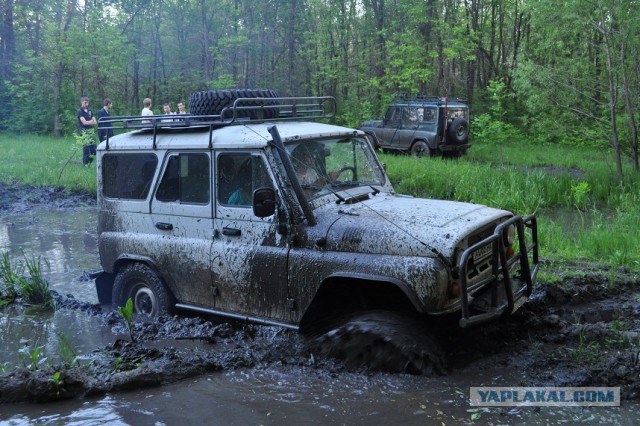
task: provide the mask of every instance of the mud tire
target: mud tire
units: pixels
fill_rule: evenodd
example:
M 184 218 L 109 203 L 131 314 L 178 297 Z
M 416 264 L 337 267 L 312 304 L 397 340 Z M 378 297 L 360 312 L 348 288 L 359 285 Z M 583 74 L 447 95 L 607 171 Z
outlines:
M 463 144 L 468 141 L 469 133 L 469 123 L 465 118 L 458 117 L 452 121 L 449 125 L 447 130 L 448 142 L 454 144 Z
M 369 370 L 430 376 L 434 373 L 445 374 L 445 360 L 444 353 L 440 345 L 422 323 L 399 313 L 388 311 L 370 311 L 355 315 L 338 326 L 314 338 L 309 342 L 312 349 L 326 356 L 342 359 L 347 367 L 352 369 L 365 368 Z
M 117 273 L 114 283 L 112 295 L 112 301 L 114 307 L 124 306 L 130 297 L 133 302 L 134 312 L 140 315 L 145 315 L 151 317 L 158 317 L 173 312 L 175 301 L 173 296 L 155 272 L 146 265 L 139 263 L 134 263 L 126 266 Z
M 190 113 L 193 115 L 220 115 L 225 108 L 231 108 L 235 100 L 241 98 L 274 98 L 278 97 L 277 93 L 272 90 L 258 89 L 228 89 L 226 90 L 212 90 L 196 92 L 192 93 L 190 97 Z M 264 107 L 248 110 L 238 110 L 238 118 L 265 119 L 272 119 L 278 117 L 279 108 L 273 108 Z M 258 102 L 243 102 L 241 106 L 253 106 L 276 105 L 276 101 L 270 102 L 260 101 Z M 228 119 L 232 118 L 232 111 L 226 112 L 223 118 Z
M 431 153 L 430 149 L 427 143 L 423 141 L 417 141 L 412 145 L 411 150 L 411 155 L 418 157 L 428 157 L 432 154 Z

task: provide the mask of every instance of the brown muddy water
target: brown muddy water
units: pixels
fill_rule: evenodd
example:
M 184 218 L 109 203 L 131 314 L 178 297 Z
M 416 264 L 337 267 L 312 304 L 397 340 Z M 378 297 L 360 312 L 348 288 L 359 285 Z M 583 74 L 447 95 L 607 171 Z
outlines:
M 158 425 L 197 423 L 234 425 L 259 424 L 573 424 L 581 422 L 593 424 L 640 424 L 640 403 L 623 399 L 621 407 L 577 408 L 474 408 L 469 405 L 469 386 L 520 386 L 528 380 L 516 357 L 527 354 L 515 351 L 510 360 L 505 360 L 504 354 L 458 363 L 446 376 L 426 377 L 352 372 L 297 364 L 273 363 L 206 374 L 167 385 L 45 404 L 0 404 L 0 425 L 42 424 L 47 425 L 79 424 Z M 80 302 L 97 303 L 92 283 L 87 280 L 86 272 L 99 268 L 96 240 L 95 208 L 89 208 L 18 215 L 0 216 L 0 250 L 19 250 L 28 255 L 41 256 L 50 263 L 42 269 L 52 289 L 63 295 L 71 295 Z M 61 309 L 52 314 L 30 312 L 14 307 L 0 309 L 0 364 L 17 365 L 22 361 L 17 351 L 26 344 L 41 346 L 44 353 L 54 362 L 61 349 L 61 335 L 83 359 L 90 359 L 93 351 L 124 337 L 116 335 L 104 322 L 82 310 Z

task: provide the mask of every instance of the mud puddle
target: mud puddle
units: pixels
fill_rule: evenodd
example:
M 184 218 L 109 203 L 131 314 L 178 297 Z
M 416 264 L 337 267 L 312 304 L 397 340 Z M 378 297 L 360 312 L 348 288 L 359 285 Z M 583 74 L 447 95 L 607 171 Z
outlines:
M 79 366 L 64 377 L 65 389 L 57 389 L 51 379 L 57 370 L 46 362 L 36 374 L 23 368 L 0 378 L 1 397 L 10 390 L 17 401 L 56 401 L 44 404 L 4 402 L 0 404 L 0 424 L 105 424 L 164 424 L 211 419 L 227 424 L 338 423 L 361 424 L 410 423 L 552 424 L 583 422 L 610 424 L 639 424 L 638 399 L 640 376 L 639 359 L 640 297 L 636 291 L 637 277 L 623 271 L 622 278 L 611 287 L 607 270 L 601 276 L 595 272 L 541 286 L 522 310 L 506 321 L 465 331 L 444 326 L 438 331 L 445 344 L 450 364 L 446 376 L 422 377 L 346 370 L 338 361 L 323 359 L 307 351 L 297 333 L 272 327 L 225 323 L 215 319 L 184 316 L 135 325 L 140 343 L 133 348 L 125 325 L 115 312 L 97 308 L 93 285 L 87 281 L 86 272 L 98 267 L 93 208 L 71 205 L 47 204 L 47 210 L 24 205 L 17 211 L 0 213 L 0 248 L 48 257 L 51 268 L 43 272 L 61 301 L 59 310 L 52 314 L 31 313 L 18 306 L 0 309 L 1 363 L 19 366 L 18 349 L 25 345 L 40 345 L 52 362 L 61 359 L 61 334 L 81 357 Z M 621 408 L 514 408 L 490 409 L 470 407 L 468 402 L 470 386 L 621 386 L 623 397 Z

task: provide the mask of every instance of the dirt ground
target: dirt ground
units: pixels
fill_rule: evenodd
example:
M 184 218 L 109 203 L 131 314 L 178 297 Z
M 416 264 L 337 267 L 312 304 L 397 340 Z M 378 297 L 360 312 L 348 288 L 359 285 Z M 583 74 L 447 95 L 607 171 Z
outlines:
M 444 347 L 448 363 L 444 375 L 462 371 L 471 375 L 476 374 L 488 357 L 498 365 L 523 371 L 527 381 L 517 386 L 620 386 L 622 399 L 639 399 L 640 390 L 640 276 L 625 270 L 607 271 L 596 265 L 563 265 L 554 275 L 562 278 L 539 284 L 528 302 L 515 314 L 492 324 L 460 330 L 454 321 L 440 321 L 431 326 Z M 86 311 L 87 315 L 96 316 L 119 338 L 112 344 L 95 350 L 91 361 L 67 366 L 53 366 L 34 371 L 23 368 L 11 370 L 0 377 L 0 403 L 25 401 L 40 402 L 99 395 L 111 392 L 165 384 L 208 372 L 273 365 L 313 368 L 321 374 L 334 375 L 346 371 L 341 361 L 323 358 L 309 349 L 299 334 L 291 330 L 240 323 L 228 323 L 212 317 L 172 316 L 153 321 L 135 322 L 136 343 L 132 343 L 124 321 L 116 312 L 56 294 L 58 308 Z M 59 190 L 0 184 L 0 214 L 25 214 L 36 206 L 57 209 L 96 204 L 90 194 L 69 195 Z M 61 373 L 56 380 L 52 379 L 56 371 Z M 553 266 L 548 264 L 541 267 L 548 270 Z

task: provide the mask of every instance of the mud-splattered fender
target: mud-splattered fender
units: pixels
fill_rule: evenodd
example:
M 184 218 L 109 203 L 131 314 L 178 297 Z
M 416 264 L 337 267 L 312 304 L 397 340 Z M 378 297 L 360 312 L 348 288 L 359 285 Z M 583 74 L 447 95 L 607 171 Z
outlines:
M 350 280 L 366 280 L 389 283 L 402 291 L 418 312 L 431 313 L 438 313 L 447 301 L 449 276 L 445 265 L 439 259 L 414 256 L 392 256 L 386 255 L 319 251 L 310 249 L 292 249 L 289 255 L 289 271 L 292 284 L 290 288 L 301 309 L 297 312 L 301 316 L 310 305 L 321 286 L 336 277 L 344 281 L 344 285 L 348 286 Z

